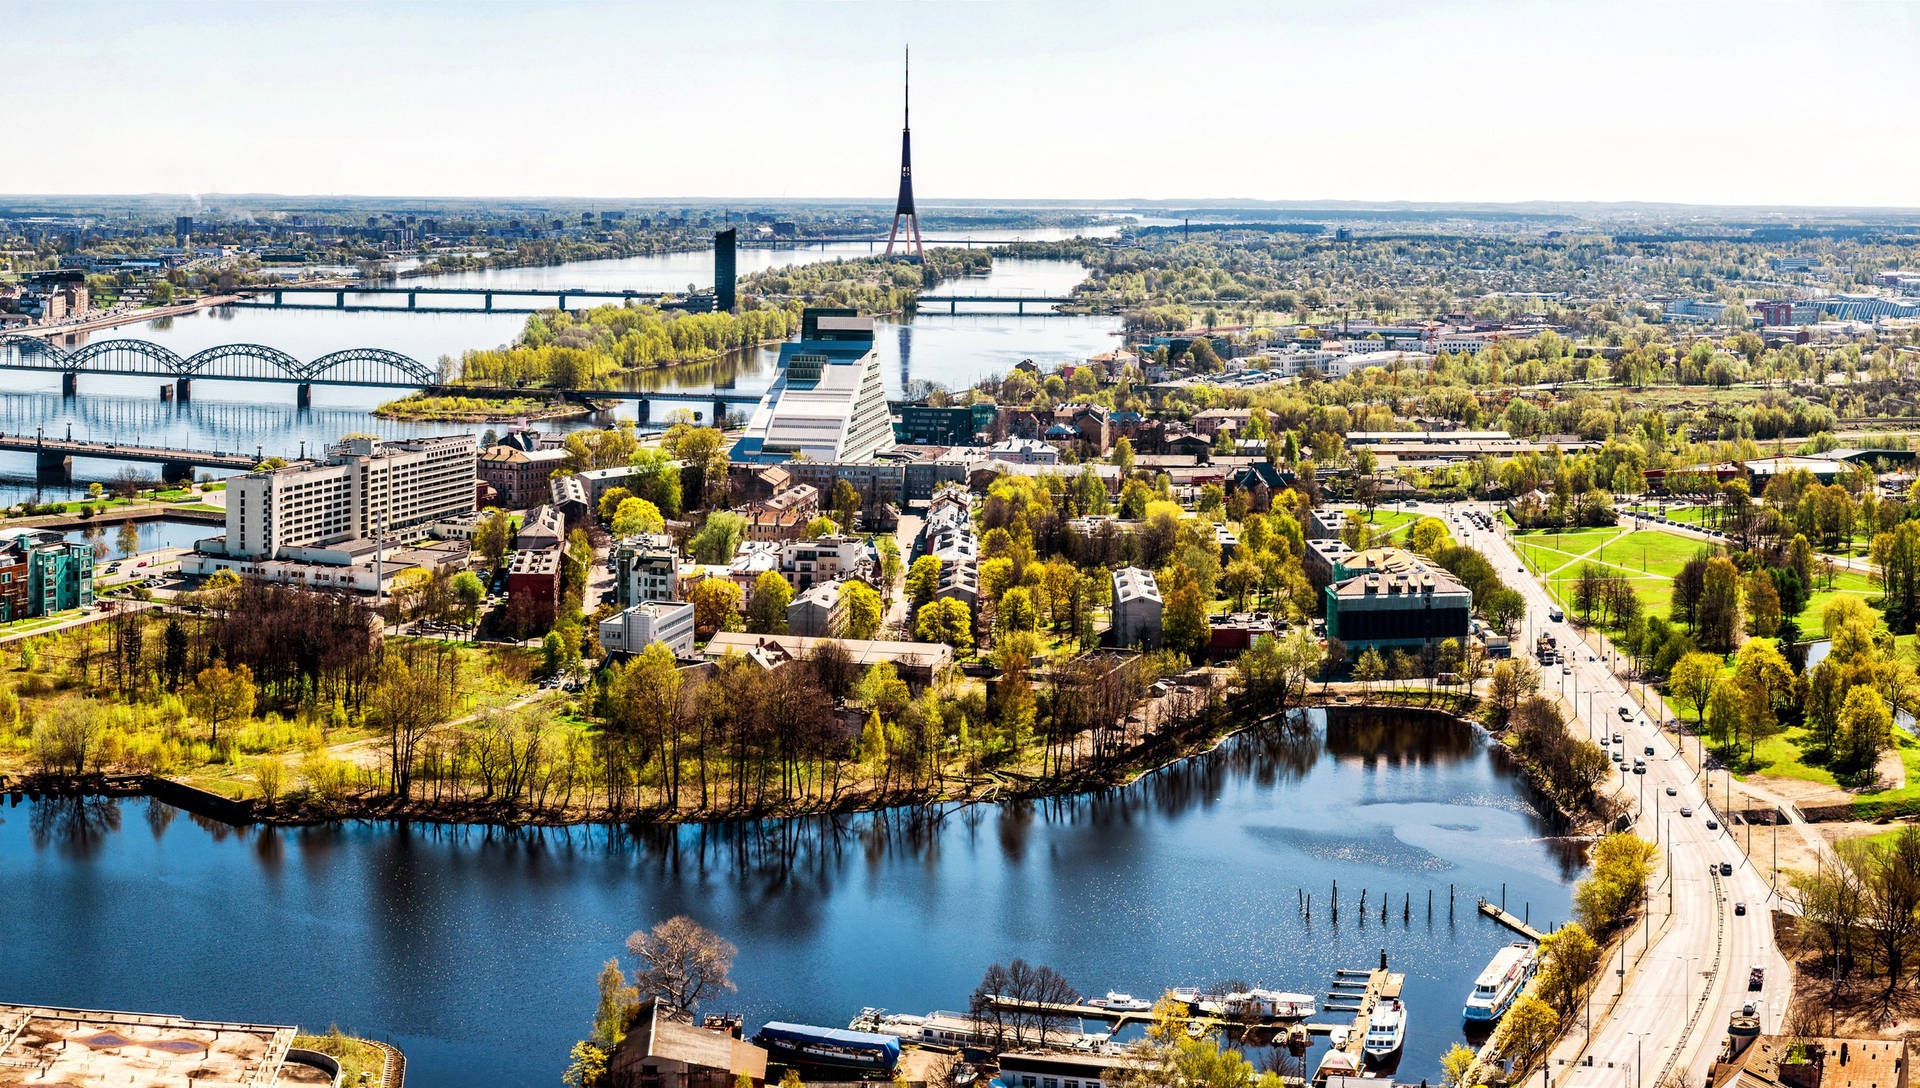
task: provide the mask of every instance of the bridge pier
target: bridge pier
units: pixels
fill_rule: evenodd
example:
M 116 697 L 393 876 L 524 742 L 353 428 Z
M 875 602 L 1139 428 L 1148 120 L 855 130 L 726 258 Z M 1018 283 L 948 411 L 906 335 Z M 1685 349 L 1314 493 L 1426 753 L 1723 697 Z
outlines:
M 186 403 L 190 400 L 191 392 L 191 379 L 183 377 L 176 380 L 174 384 L 175 392 L 175 402 L 182 404 Z
M 284 292 L 276 289 L 273 293 L 273 297 L 274 305 L 278 306 L 283 304 L 283 300 Z
M 567 308 L 566 304 L 567 298 L 566 292 L 562 292 L 557 295 L 557 307 L 559 311 L 566 312 Z
M 345 297 L 346 291 L 336 291 L 336 308 L 345 309 Z
M 494 295 L 491 291 L 484 294 L 484 311 L 491 312 L 494 308 Z
M 409 292 L 407 298 L 407 304 L 409 309 L 417 309 L 417 292 Z
M 179 461 L 165 461 L 161 467 L 161 476 L 163 481 L 168 483 L 191 482 L 194 476 L 194 466 L 190 463 Z
M 163 403 L 171 403 L 174 397 L 174 387 L 169 383 L 163 382 L 159 391 L 161 399 Z
M 302 409 L 309 409 L 312 405 L 312 383 L 303 381 L 296 386 L 296 407 Z
M 644 399 L 638 400 L 637 415 L 637 421 L 643 424 L 650 422 L 650 415 L 651 401 Z
M 1024 300 L 1022 300 L 1017 303 L 1017 314 L 1024 316 Z
M 953 301 L 950 301 L 950 315 L 957 314 L 957 300 Z
M 70 371 L 63 372 L 61 381 L 62 397 L 67 398 L 73 398 L 77 396 L 77 390 L 78 384 L 77 371 Z
M 72 457 L 59 451 L 43 451 L 36 452 L 36 480 L 42 482 L 66 483 L 71 481 Z

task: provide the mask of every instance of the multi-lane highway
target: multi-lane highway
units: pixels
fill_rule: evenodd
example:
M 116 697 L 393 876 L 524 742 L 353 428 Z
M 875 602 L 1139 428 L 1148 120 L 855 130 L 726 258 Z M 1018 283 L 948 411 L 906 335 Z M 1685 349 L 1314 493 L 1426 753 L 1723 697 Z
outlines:
M 1556 1084 L 1580 1088 L 1651 1088 L 1673 1073 L 1690 1085 L 1702 1084 L 1730 1018 L 1751 1002 L 1765 1032 L 1779 1031 L 1792 979 L 1772 936 L 1771 911 L 1775 904 L 1764 872 L 1750 864 L 1706 795 L 1703 781 L 1648 718 L 1609 667 L 1606 647 L 1593 648 L 1570 625 L 1550 618 L 1556 607 L 1541 582 L 1528 573 L 1488 504 L 1473 504 L 1490 519 L 1485 530 L 1466 517 L 1467 505 L 1426 504 L 1421 511 L 1445 517 L 1453 534 L 1485 555 L 1509 586 L 1525 595 L 1528 610 L 1514 653 L 1530 652 L 1539 633 L 1552 633 L 1566 653 L 1566 663 L 1543 669 L 1543 692 L 1564 695 L 1575 716 L 1568 728 L 1622 755 L 1615 792 L 1634 812 L 1635 830 L 1658 847 L 1662 860 L 1648 900 L 1649 931 L 1632 933 L 1626 947 L 1624 992 L 1606 1008 L 1595 1002 L 1591 1040 L 1577 1024 L 1550 1062 L 1549 1075 Z M 1749 990 L 1750 971 L 1757 966 L 1765 973 L 1762 989 Z M 1645 775 L 1631 773 L 1636 760 L 1645 761 Z M 1602 986 L 1602 1002 L 1618 984 Z M 1618 954 L 1606 970 L 1621 968 Z

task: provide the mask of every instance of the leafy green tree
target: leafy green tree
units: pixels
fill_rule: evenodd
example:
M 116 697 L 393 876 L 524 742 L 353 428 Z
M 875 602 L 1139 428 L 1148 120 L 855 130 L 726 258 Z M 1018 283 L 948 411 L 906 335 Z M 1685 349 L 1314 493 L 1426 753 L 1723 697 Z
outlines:
M 748 629 L 754 633 L 767 634 L 784 634 L 787 630 L 787 610 L 795 596 L 792 586 L 778 571 L 763 571 L 757 578 L 748 607 Z
M 1716 655 L 1703 653 L 1688 653 L 1673 666 L 1668 685 L 1669 694 L 1679 703 L 1693 708 L 1697 725 L 1703 725 L 1711 697 L 1723 671 L 1723 659 Z
M 611 524 L 611 530 L 615 536 L 625 537 L 663 532 L 665 526 L 664 518 L 658 508 L 651 502 L 638 498 L 628 498 L 618 506 Z
M 874 637 L 878 632 L 884 617 L 884 602 L 879 593 L 864 582 L 850 579 L 841 584 L 840 598 L 845 607 L 847 619 L 847 637 L 857 639 L 869 639 Z
M 485 587 L 477 575 L 470 571 L 461 571 L 450 580 L 451 593 L 461 609 L 464 622 L 471 624 L 477 619 L 478 611 L 485 598 Z
M 507 552 L 511 549 L 514 537 L 512 522 L 506 512 L 498 508 L 488 508 L 477 522 L 471 542 L 472 551 L 481 557 L 490 570 L 499 571 L 505 564 Z
M 689 593 L 689 601 L 694 604 L 696 629 L 706 638 L 719 631 L 737 629 L 740 619 L 740 611 L 743 595 L 739 586 L 724 578 L 708 577 L 697 583 Z
M 916 614 L 934 599 L 939 587 L 941 561 L 937 556 L 924 555 L 914 560 L 908 571 L 906 585 L 910 608 Z
M 622 503 L 635 497 L 629 489 L 623 486 L 612 487 L 602 495 L 598 503 L 597 511 L 601 521 L 611 524 Z
M 219 743 L 219 729 L 223 723 L 251 716 L 255 707 L 256 693 L 252 669 L 243 663 L 230 670 L 224 664 L 216 663 L 198 673 L 185 691 L 187 703 L 195 715 L 211 726 L 211 741 L 217 747 Z
M 917 610 L 914 629 L 916 638 L 925 642 L 944 642 L 959 651 L 969 650 L 973 645 L 971 612 L 965 604 L 957 599 L 949 597 L 933 600 Z
M 743 515 L 730 511 L 715 511 L 709 515 L 704 525 L 688 542 L 689 552 L 699 561 L 710 564 L 722 564 L 731 561 L 740 544 L 745 538 L 746 520 Z

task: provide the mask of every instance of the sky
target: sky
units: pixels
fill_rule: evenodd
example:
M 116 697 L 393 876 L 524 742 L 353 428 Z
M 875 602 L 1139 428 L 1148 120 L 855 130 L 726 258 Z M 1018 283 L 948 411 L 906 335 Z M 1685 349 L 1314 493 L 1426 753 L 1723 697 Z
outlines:
M 223 3 L 0 0 L 15 147 L 29 127 L 35 152 L 0 154 L 0 194 L 237 193 L 642 199 L 858 198 L 890 201 L 896 183 L 902 46 L 913 46 L 915 192 L 928 199 L 1603 201 L 1914 207 L 1920 204 L 1920 2 L 1640 2 L 1636 0 L 1437 3 L 1347 0 L 1308 2 L 787 2 L 557 3 L 505 2 Z

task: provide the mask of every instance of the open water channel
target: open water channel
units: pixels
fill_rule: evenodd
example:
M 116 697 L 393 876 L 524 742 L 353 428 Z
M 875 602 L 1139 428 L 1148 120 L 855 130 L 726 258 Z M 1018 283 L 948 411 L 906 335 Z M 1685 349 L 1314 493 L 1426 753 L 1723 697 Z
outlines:
M 593 974 L 633 930 L 683 912 L 737 943 L 736 994 L 709 1007 L 744 1012 L 751 1029 L 772 1018 L 842 1027 L 864 1005 L 914 1012 L 961 1008 L 988 964 L 1017 957 L 1053 966 L 1087 994 L 1240 981 L 1324 994 L 1334 969 L 1371 967 L 1383 949 L 1406 976 L 1410 1026 L 1398 1080 L 1437 1079 L 1439 1055 L 1461 1035 L 1460 1010 L 1477 972 L 1512 935 L 1475 911 L 1475 896 L 1500 897 L 1541 925 L 1566 918 L 1578 861 L 1482 734 L 1444 719 L 1340 720 L 1310 712 L 1299 727 L 1263 729 L 1108 793 L 954 809 L 627 830 L 592 828 L 512 831 L 356 822 L 298 830 L 233 830 L 146 800 L 50 800 L 0 807 L 0 999 L 359 1029 L 406 1049 L 411 1085 L 553 1085 L 593 1009 Z M 1339 923 L 1331 921 L 1325 898 L 1336 879 L 1343 899 Z M 1310 923 L 1297 910 L 1301 890 L 1316 896 Z

